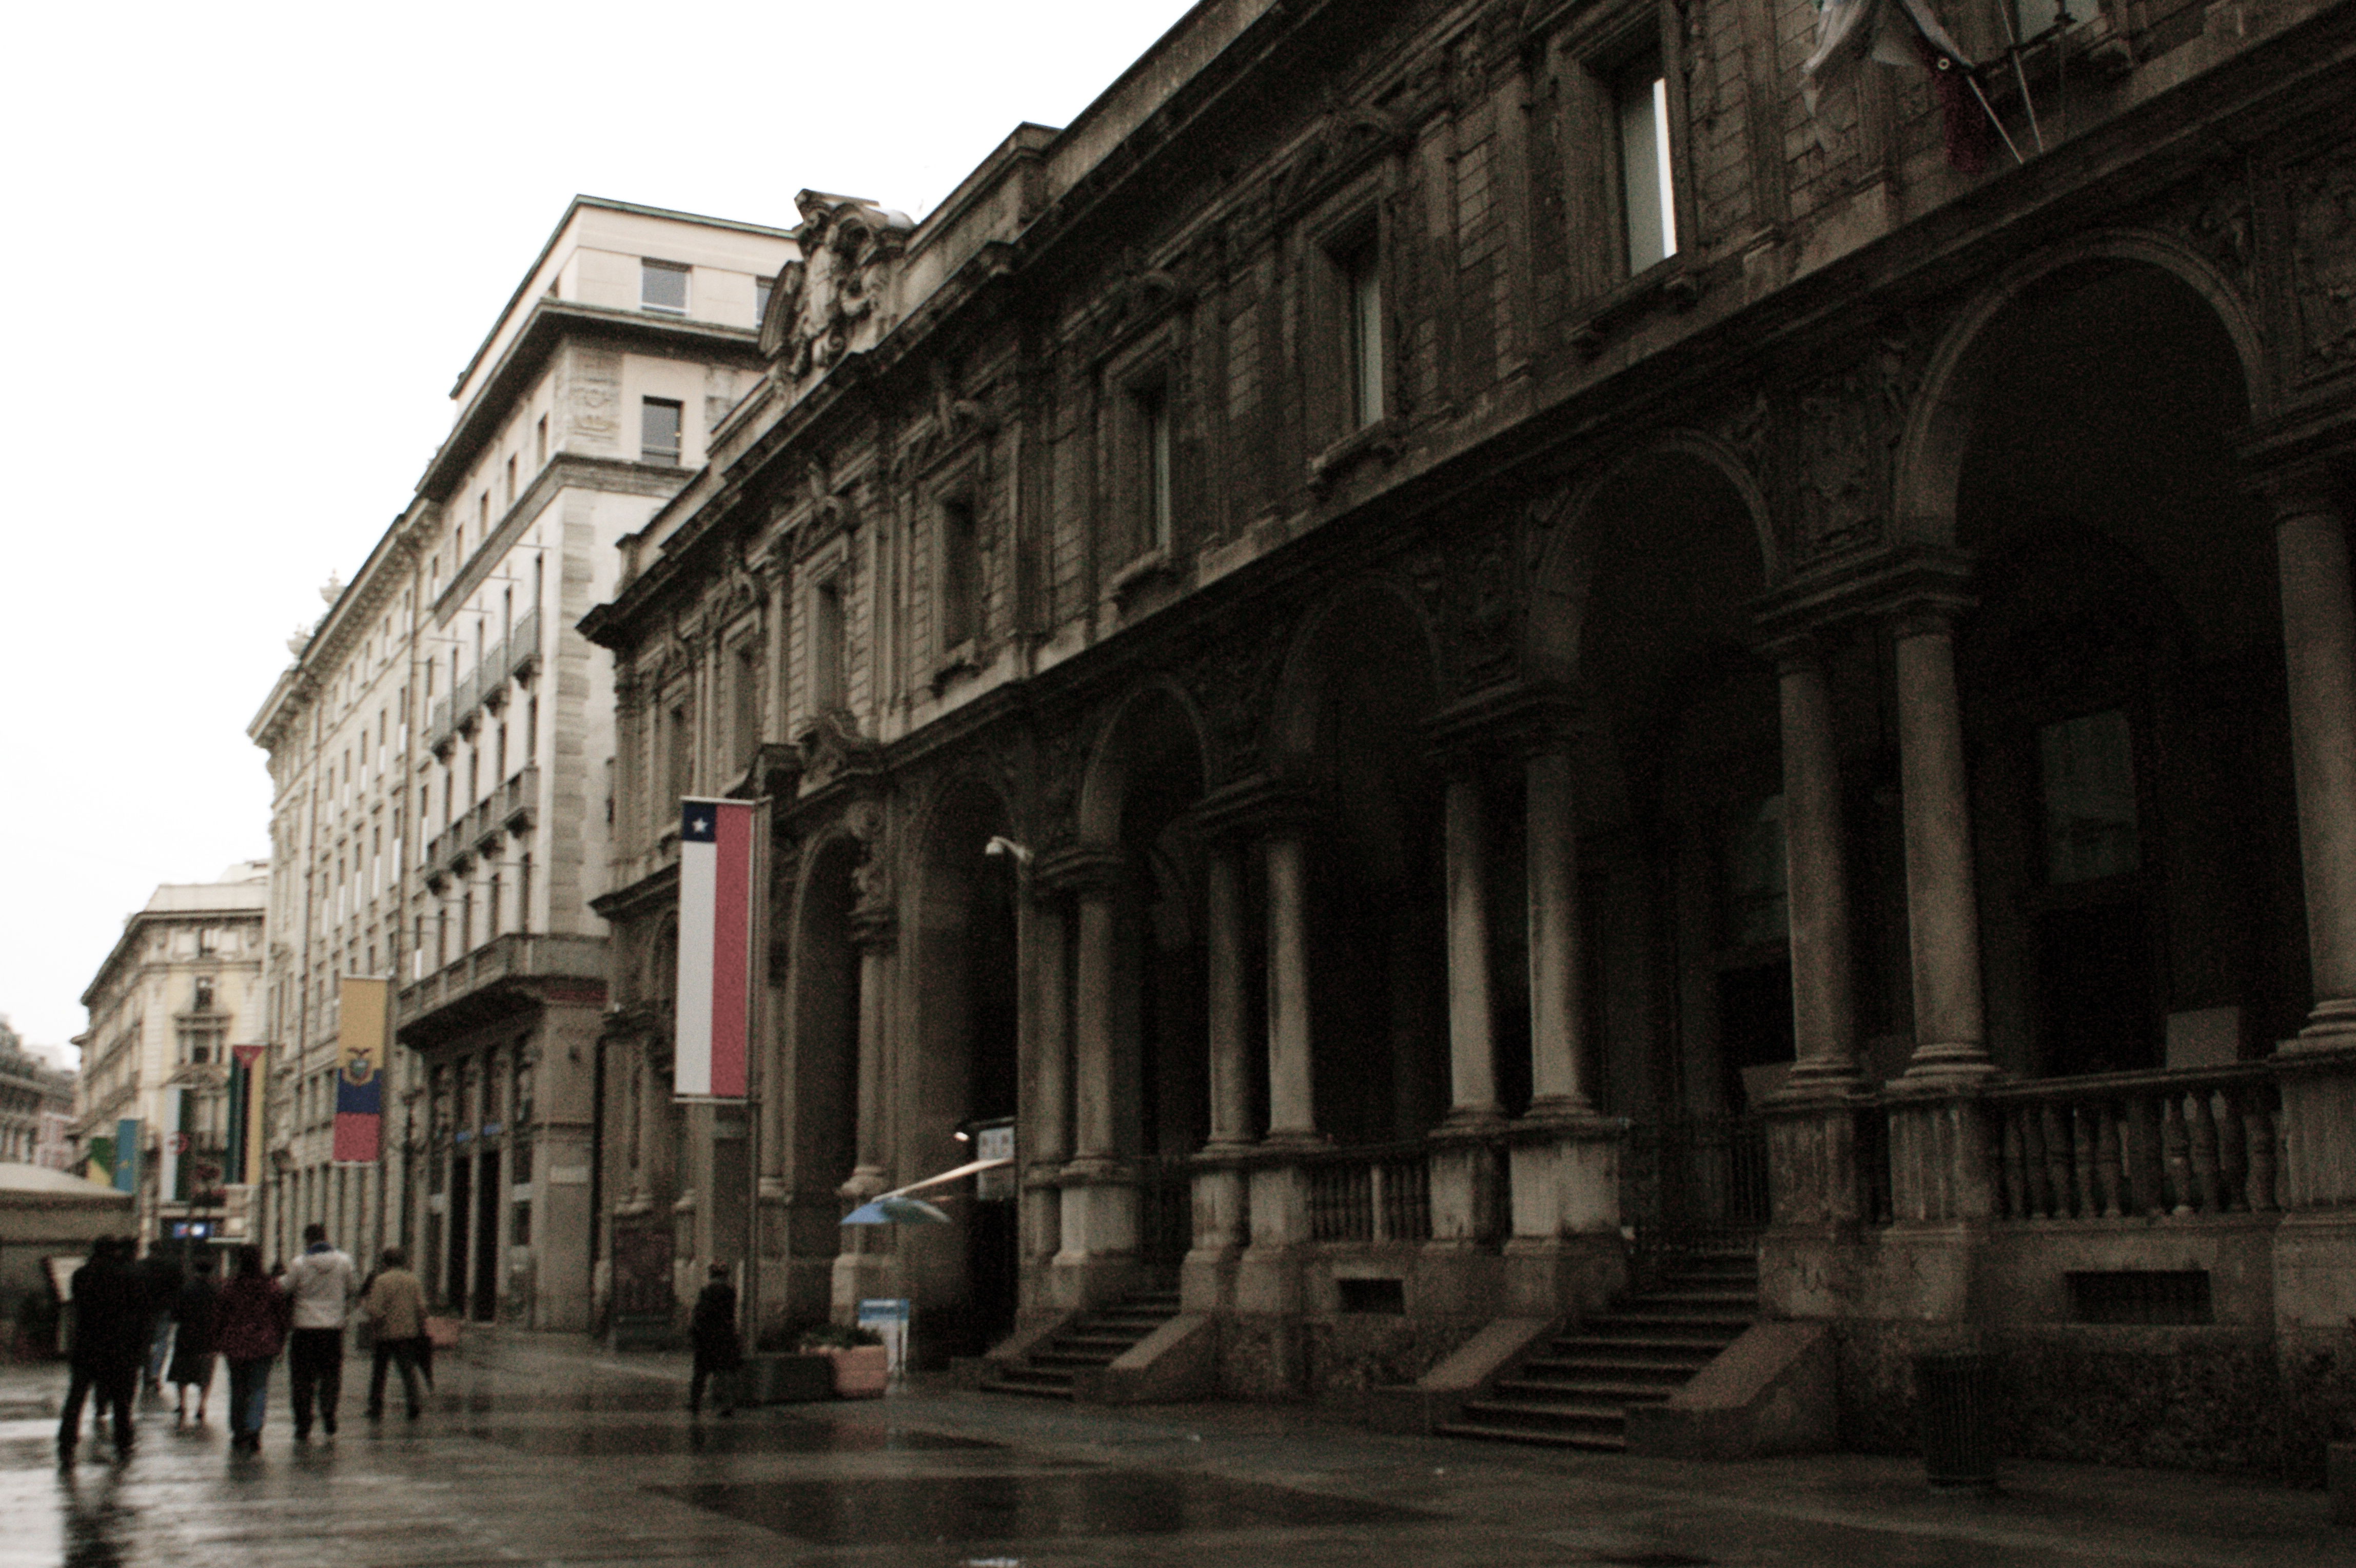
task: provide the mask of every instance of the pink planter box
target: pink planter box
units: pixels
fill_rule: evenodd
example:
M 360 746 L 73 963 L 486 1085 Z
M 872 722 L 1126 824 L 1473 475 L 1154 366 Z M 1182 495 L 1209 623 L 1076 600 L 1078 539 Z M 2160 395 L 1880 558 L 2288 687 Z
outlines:
M 833 1363 L 835 1394 L 843 1398 L 880 1398 L 884 1394 L 889 1367 L 887 1348 L 881 1345 L 821 1348 L 815 1353 L 826 1355 Z

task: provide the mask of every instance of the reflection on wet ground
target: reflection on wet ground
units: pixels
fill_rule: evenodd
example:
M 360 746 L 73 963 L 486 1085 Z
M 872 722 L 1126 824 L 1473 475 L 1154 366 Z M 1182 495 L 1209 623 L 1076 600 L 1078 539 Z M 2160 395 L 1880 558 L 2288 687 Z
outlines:
M 649 1456 L 692 1454 L 712 1455 L 829 1454 L 1002 1449 L 1005 1445 L 979 1439 L 903 1429 L 794 1418 L 757 1418 L 693 1423 L 610 1423 L 594 1426 L 473 1426 L 468 1435 L 538 1455 L 565 1457 Z
M 1001 1541 L 1073 1537 L 1167 1536 L 1189 1531 L 1423 1523 L 1440 1516 L 1369 1500 L 1317 1494 L 1193 1473 L 1108 1469 L 1077 1474 L 715 1483 L 648 1488 L 812 1544 Z

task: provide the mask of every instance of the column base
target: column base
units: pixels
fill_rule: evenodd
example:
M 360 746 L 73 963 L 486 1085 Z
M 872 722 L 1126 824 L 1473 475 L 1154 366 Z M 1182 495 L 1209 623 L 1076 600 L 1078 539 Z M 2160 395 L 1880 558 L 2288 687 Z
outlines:
M 1615 1231 L 1570 1236 L 1515 1237 L 1505 1242 L 1501 1260 L 1502 1294 L 1492 1316 L 1549 1318 L 1565 1316 L 1585 1316 L 1599 1311 L 1626 1288 L 1629 1275 L 1627 1245 Z
M 2356 999 L 2332 998 L 2319 1002 L 2297 1035 L 2278 1047 L 2279 1054 L 2356 1049 Z
M 1980 1042 L 1944 1042 L 1918 1045 L 1901 1080 L 1910 1085 L 1974 1083 L 1997 1078 L 2002 1075 Z

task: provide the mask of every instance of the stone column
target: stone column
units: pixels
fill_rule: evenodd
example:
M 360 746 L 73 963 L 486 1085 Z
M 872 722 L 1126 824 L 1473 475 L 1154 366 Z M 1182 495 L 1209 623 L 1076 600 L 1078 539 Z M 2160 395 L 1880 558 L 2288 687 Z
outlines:
M 1570 747 L 1567 738 L 1541 741 L 1526 760 L 1526 845 L 1530 985 L 1533 1116 L 1587 1116 L 1594 1111 L 1585 1085 L 1585 974 L 1578 883 L 1577 814 Z
M 1800 641 L 1779 651 L 1788 915 L 1796 1056 L 1789 1084 L 1794 1092 L 1820 1088 L 1848 1090 L 1858 1080 L 1851 984 L 1850 933 L 1842 844 L 1840 784 L 1829 692 L 1823 660 L 1815 648 Z
M 856 1161 L 854 1172 L 841 1191 L 845 1197 L 862 1200 L 888 1189 L 890 1183 L 884 1122 L 886 1033 L 890 968 L 895 943 L 896 921 L 889 908 L 861 908 L 852 915 L 851 937 L 860 952 Z
M 1479 773 L 1472 757 L 1458 757 L 1445 785 L 1444 837 L 1451 1099 L 1451 1122 L 1461 1124 L 1494 1122 L 1503 1115 L 1497 1098 L 1485 881 L 1485 837 Z
M 1289 825 L 1273 832 L 1266 842 L 1269 931 L 1268 989 L 1269 1105 L 1269 1125 L 1266 1142 L 1276 1144 L 1321 1141 L 1314 1120 L 1305 897 L 1305 850 L 1301 829 Z
M 1115 1111 L 1120 1061 L 1115 1036 L 1116 904 L 1123 859 L 1118 848 L 1083 844 L 1055 854 L 1040 870 L 1054 887 L 1069 892 L 1075 903 L 1072 1005 L 1071 1156 L 1059 1176 L 1059 1244 L 1048 1289 L 1053 1302 L 1063 1309 L 1084 1307 L 1119 1294 L 1130 1283 L 1138 1247 L 1138 1197 L 1133 1176 L 1120 1147 Z
M 1233 1148 L 1250 1144 L 1248 1019 L 1238 854 L 1230 844 L 1213 847 L 1206 863 L 1206 1003 L 1209 1065 L 1209 1145 L 1214 1148 Z
M 1916 1046 L 1907 1077 L 1917 1079 L 1967 1079 L 1991 1076 L 1996 1071 L 1986 1051 L 1975 875 L 1968 796 L 1953 650 L 1953 621 L 1961 605 L 1951 600 L 1921 601 L 1901 614 L 1895 628 L 1896 682 Z
M 1248 1015 L 1238 852 L 1231 843 L 1213 843 L 1205 862 L 1206 1020 L 1208 1041 L 1209 1137 L 1191 1182 L 1195 1236 L 1181 1272 L 1181 1299 L 1189 1311 L 1215 1311 L 1230 1304 L 1235 1261 L 1247 1241 L 1246 1176 L 1233 1158 L 1250 1147 Z
M 2345 519 L 2328 468 L 2311 462 L 2269 478 L 2264 486 L 2276 520 L 2293 759 L 2302 851 L 2314 1006 L 2298 1043 L 2310 1048 L 2356 1045 L 2356 610 L 2352 610 Z
M 1026 876 L 1023 940 L 1031 1017 L 1024 1034 L 1031 1051 L 1017 1145 L 1022 1197 L 1022 1247 L 1026 1264 L 1052 1258 L 1061 1246 L 1060 1172 L 1069 1155 L 1069 1111 L 1071 1079 L 1067 950 L 1069 922 L 1060 897 L 1036 896 Z

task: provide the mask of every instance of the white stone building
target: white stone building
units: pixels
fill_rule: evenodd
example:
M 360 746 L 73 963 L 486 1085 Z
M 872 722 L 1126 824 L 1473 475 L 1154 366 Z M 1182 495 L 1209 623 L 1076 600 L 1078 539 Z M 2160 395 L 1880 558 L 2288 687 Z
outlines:
M 175 1219 L 215 1219 L 226 1237 L 253 1235 L 249 1190 L 219 1186 L 228 1139 L 226 1089 L 230 1048 L 258 1036 L 269 865 L 259 861 L 238 864 L 213 883 L 162 885 L 126 926 L 80 999 L 90 1016 L 72 1137 L 85 1153 L 92 1137 L 112 1138 L 121 1121 L 136 1118 L 141 1129 L 134 1221 L 144 1242 L 162 1240 Z M 164 1140 L 185 1130 L 191 1179 L 185 1201 L 161 1189 L 158 1179 Z M 193 1090 L 187 1126 L 180 1126 L 176 1089 Z
M 765 289 L 794 252 L 784 231 L 584 198 L 571 207 L 453 388 L 456 421 L 409 503 L 283 678 L 249 732 L 273 757 L 273 833 L 287 865 L 273 897 L 273 1038 L 285 1051 L 274 1144 L 288 1173 L 277 1228 L 290 1238 L 315 1217 L 361 1246 L 406 1240 L 437 1303 L 472 1316 L 552 1328 L 586 1326 L 594 1260 L 589 1220 L 594 1038 L 605 998 L 603 924 L 586 906 L 605 887 L 611 746 L 611 662 L 573 627 L 613 586 L 616 540 L 643 523 L 703 460 L 707 432 L 758 379 L 757 323 Z M 389 1083 L 384 1159 L 369 1182 L 331 1165 L 336 977 L 395 975 L 399 1053 Z

